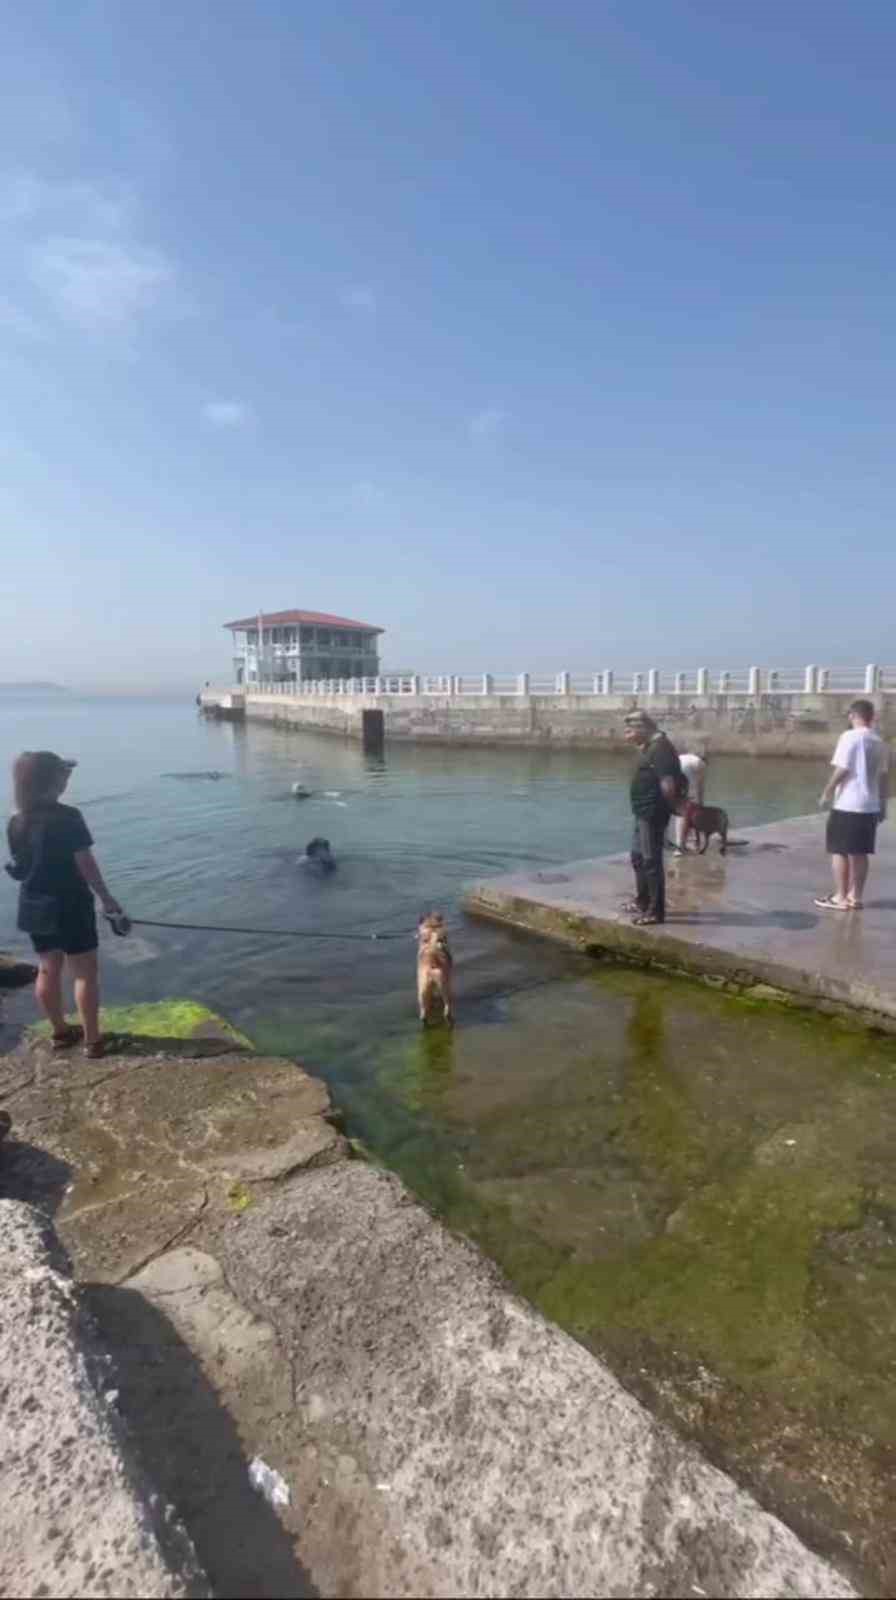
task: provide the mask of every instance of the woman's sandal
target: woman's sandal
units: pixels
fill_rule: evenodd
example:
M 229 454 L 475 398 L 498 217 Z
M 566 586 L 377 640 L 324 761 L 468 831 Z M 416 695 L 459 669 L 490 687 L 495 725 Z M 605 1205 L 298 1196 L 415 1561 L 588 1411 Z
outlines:
M 52 1037 L 52 1047 L 54 1051 L 62 1051 L 70 1048 L 79 1042 L 83 1037 L 83 1030 L 80 1026 L 68 1025 L 60 1032 L 53 1032 Z
M 853 908 L 848 901 L 840 901 L 832 894 L 827 896 L 814 898 L 814 903 L 817 907 L 825 909 L 831 909 L 839 911 L 845 911 Z
M 109 1047 L 109 1041 L 105 1036 L 101 1036 L 97 1040 L 92 1043 L 86 1045 L 84 1053 L 86 1058 L 92 1060 L 102 1059 L 105 1055 Z
M 633 926 L 658 925 L 660 921 L 656 916 L 644 913 L 641 913 L 631 918 Z

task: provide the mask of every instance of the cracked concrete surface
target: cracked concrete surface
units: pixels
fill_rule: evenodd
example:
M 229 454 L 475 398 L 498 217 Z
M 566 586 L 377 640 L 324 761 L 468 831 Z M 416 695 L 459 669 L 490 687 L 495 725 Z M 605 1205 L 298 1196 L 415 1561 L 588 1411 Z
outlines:
M 209 1592 L 186 1533 L 136 1470 L 114 1407 L 112 1388 L 104 1395 L 96 1380 L 110 1381 L 58 1248 L 39 1216 L 27 1206 L 0 1199 L 0 1403 L 2 1407 L 2 1448 L 0 1452 L 0 1594 L 28 1596 L 202 1596 Z
M 215 1593 L 225 1595 L 454 1596 L 614 1595 L 847 1596 L 856 1592 L 847 1577 L 809 1551 L 790 1530 L 653 1418 L 590 1354 L 515 1296 L 476 1249 L 440 1226 L 390 1174 L 348 1158 L 349 1146 L 330 1121 L 327 1091 L 292 1063 L 228 1051 L 204 1059 L 186 1042 L 183 1057 L 126 1054 L 103 1070 L 39 1051 L 0 1064 L 16 1095 L 14 1139 L 2 1171 L 6 1189 L 58 1209 L 58 1232 L 75 1259 L 84 1297 L 114 1357 L 119 1403 L 143 1469 L 182 1518 Z M 256 1454 L 284 1477 L 291 1503 L 275 1512 L 249 1484 L 248 1464 Z

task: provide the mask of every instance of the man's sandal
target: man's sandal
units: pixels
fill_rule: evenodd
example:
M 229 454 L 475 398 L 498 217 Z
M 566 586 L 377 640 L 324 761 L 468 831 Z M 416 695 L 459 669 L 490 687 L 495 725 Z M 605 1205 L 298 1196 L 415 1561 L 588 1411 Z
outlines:
M 631 918 L 633 926 L 659 925 L 659 919 L 653 915 L 642 913 Z
M 815 897 L 814 904 L 818 907 L 824 909 L 831 909 L 839 911 L 845 911 L 853 908 L 848 900 L 844 901 L 839 900 L 833 895 L 829 895 L 822 897 Z

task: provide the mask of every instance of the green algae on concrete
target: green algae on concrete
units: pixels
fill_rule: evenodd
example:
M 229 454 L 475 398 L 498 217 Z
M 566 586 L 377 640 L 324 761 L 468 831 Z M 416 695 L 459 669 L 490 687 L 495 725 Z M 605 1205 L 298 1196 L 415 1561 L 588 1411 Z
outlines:
M 213 1037 L 227 1040 L 231 1047 L 252 1048 L 251 1041 L 222 1017 L 200 1003 L 187 999 L 172 999 L 162 1001 L 124 1006 L 102 1007 L 100 1021 L 104 1032 L 130 1036 L 136 1039 L 184 1040 Z M 28 1031 L 35 1038 L 45 1037 L 49 1032 L 49 1023 L 41 1022 Z
M 608 966 L 581 978 L 510 998 L 503 1025 L 471 1020 L 453 1032 L 397 1032 L 380 1047 L 376 1080 L 365 1071 L 347 1097 L 365 1136 L 437 1212 L 480 1244 L 534 1303 L 611 1363 L 626 1383 L 827 1549 L 874 1542 L 869 1593 L 892 1582 L 896 1553 L 887 1507 L 896 1459 L 896 1189 L 891 1176 L 896 1133 L 896 1050 L 892 1039 L 779 1006 L 771 996 L 745 1001 L 687 980 Z

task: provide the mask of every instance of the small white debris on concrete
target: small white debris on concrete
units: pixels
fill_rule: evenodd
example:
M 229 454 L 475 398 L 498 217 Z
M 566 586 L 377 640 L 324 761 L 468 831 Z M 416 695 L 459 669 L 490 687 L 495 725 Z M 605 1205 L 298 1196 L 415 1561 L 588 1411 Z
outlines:
M 252 1485 L 273 1507 L 288 1506 L 291 1502 L 291 1495 L 289 1487 L 283 1477 L 256 1455 L 251 1462 L 249 1468 L 249 1478 Z

